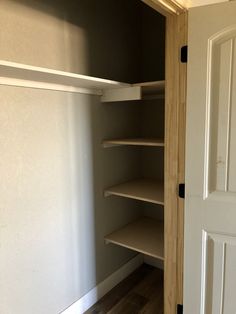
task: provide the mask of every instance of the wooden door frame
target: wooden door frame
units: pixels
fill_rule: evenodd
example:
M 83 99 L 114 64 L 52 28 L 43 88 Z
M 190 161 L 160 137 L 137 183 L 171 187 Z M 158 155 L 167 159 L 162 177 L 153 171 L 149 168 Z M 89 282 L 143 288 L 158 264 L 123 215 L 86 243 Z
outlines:
M 181 47 L 187 45 L 187 12 L 183 12 L 174 17 L 167 18 L 166 45 L 166 74 L 165 129 L 166 142 L 165 143 L 165 215 L 165 274 L 165 314 L 175 314 L 177 304 L 183 304 L 183 266 L 184 244 L 184 200 L 178 197 L 178 187 L 180 183 L 184 183 L 185 177 L 185 141 L 186 125 L 185 121 L 186 111 L 186 94 L 187 72 L 187 63 L 181 63 L 180 57 Z
M 187 45 L 187 21 L 188 13 L 186 9 L 176 4 L 176 0 L 141 0 L 166 17 L 166 45 L 165 78 L 166 82 L 165 95 L 165 195 L 164 224 L 165 239 L 164 242 L 165 249 L 164 274 L 164 314 L 176 314 L 176 310 L 177 304 L 183 304 L 183 266 L 184 244 L 184 200 L 178 197 L 178 189 L 179 183 L 184 183 L 185 169 L 185 135 L 186 95 L 187 67 L 186 63 L 181 63 L 180 57 L 181 47 Z M 163 3 L 167 4 L 166 7 Z

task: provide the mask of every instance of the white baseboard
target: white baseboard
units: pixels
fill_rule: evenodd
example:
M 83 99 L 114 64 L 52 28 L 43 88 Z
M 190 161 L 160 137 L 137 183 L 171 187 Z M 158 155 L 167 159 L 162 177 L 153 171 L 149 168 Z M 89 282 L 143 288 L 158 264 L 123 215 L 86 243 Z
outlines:
M 144 263 L 143 254 L 139 254 L 136 256 L 107 278 L 103 282 L 99 283 L 99 284 L 80 299 L 74 303 L 68 308 L 60 314 L 82 314 L 86 311 L 114 287 L 123 280 L 135 270 Z

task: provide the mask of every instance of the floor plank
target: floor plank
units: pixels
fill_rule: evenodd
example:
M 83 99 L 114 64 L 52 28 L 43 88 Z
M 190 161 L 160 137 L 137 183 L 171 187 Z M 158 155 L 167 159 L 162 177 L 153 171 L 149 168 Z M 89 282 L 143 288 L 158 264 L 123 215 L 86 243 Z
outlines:
M 115 287 L 84 314 L 134 314 L 138 313 L 147 314 L 163 314 L 163 271 L 160 270 L 148 265 L 144 264 L 128 277 Z

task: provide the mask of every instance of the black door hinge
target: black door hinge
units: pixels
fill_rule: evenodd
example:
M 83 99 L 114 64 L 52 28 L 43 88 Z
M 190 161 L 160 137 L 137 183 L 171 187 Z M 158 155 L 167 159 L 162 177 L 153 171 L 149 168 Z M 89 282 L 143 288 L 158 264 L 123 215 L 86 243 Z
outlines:
M 183 314 L 183 305 L 178 304 L 177 307 L 177 314 Z
M 185 197 L 185 185 L 186 184 L 183 183 L 179 184 L 179 190 L 178 195 L 179 193 L 179 197 L 184 199 Z
M 183 63 L 187 63 L 188 61 L 188 46 L 186 45 L 187 46 L 183 46 L 181 49 L 181 62 Z

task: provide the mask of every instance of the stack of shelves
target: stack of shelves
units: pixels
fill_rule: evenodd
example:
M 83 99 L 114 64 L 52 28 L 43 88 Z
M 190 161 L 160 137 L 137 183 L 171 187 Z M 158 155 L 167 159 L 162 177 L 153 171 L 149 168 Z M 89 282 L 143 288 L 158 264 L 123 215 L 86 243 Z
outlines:
M 106 236 L 105 237 L 105 242 L 121 246 L 164 261 L 164 223 L 155 219 L 146 217 L 143 217 L 128 224 Z M 164 182 L 158 180 L 143 178 L 117 184 L 108 188 L 104 192 L 104 197 L 115 196 L 132 199 L 159 205 L 164 206 Z M 164 99 L 165 85 L 165 81 L 158 81 L 145 83 L 135 84 L 130 87 L 106 90 L 104 94 L 101 98 L 102 102 L 108 102 L 127 101 L 147 99 Z M 159 149 L 164 148 L 165 144 L 163 138 L 142 137 L 132 138 L 126 137 L 128 138 L 118 138 L 106 139 L 101 143 L 104 148 L 120 147 L 123 146 L 130 146 L 151 147 Z

